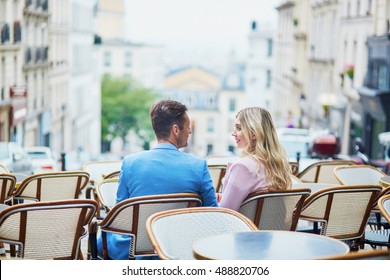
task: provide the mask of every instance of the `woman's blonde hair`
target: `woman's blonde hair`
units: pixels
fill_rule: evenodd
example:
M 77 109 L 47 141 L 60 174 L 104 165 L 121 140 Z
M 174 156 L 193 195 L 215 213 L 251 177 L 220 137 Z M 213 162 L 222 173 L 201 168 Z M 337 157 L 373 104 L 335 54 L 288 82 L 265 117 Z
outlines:
M 258 173 L 260 170 L 260 165 L 264 165 L 266 179 L 269 183 L 268 190 L 283 190 L 291 187 L 290 168 L 287 156 L 284 148 L 280 143 L 270 113 L 266 110 L 260 107 L 248 107 L 238 112 L 236 116 L 241 123 L 242 131 L 246 141 L 248 144 L 243 151 L 243 156 L 248 156 L 254 159 L 258 164 Z

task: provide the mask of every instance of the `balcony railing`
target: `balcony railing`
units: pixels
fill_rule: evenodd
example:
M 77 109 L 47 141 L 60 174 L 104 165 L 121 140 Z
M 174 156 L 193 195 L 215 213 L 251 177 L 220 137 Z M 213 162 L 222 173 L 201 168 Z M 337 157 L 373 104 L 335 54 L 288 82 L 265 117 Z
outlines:
M 25 64 L 38 64 L 47 63 L 48 61 L 48 57 L 49 47 L 47 46 L 45 47 L 27 47 L 27 48 L 25 52 Z

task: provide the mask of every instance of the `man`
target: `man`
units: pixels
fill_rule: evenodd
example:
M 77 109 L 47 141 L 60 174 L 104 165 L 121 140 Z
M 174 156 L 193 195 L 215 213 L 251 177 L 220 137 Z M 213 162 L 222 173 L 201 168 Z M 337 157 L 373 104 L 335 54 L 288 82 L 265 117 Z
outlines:
M 195 193 L 201 195 L 203 206 L 218 206 L 214 189 L 207 165 L 205 160 L 196 157 L 190 154 L 179 151 L 179 149 L 187 146 L 190 133 L 191 135 L 190 121 L 187 112 L 186 106 L 176 101 L 168 100 L 162 100 L 151 107 L 150 116 L 153 129 L 157 138 L 158 143 L 156 147 L 151 150 L 129 155 L 124 158 L 119 178 L 119 184 L 116 202 L 117 203 L 129 198 L 148 195 L 178 193 Z M 128 259 L 129 245 L 129 237 L 119 235 L 109 234 L 107 239 L 109 256 L 112 259 Z

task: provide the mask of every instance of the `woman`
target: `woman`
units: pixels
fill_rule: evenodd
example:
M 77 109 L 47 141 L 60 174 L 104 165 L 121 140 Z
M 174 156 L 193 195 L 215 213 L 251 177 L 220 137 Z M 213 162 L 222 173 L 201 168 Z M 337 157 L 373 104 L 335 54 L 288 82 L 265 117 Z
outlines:
M 222 198 L 220 202 L 221 207 L 229 208 L 237 211 L 246 197 L 251 193 L 262 190 L 285 190 L 291 188 L 290 168 L 287 156 L 283 147 L 280 143 L 270 114 L 267 110 L 259 107 L 250 107 L 239 111 L 236 117 L 235 129 L 232 134 L 236 142 L 237 148 L 243 149 L 242 158 L 228 168 L 222 188 Z

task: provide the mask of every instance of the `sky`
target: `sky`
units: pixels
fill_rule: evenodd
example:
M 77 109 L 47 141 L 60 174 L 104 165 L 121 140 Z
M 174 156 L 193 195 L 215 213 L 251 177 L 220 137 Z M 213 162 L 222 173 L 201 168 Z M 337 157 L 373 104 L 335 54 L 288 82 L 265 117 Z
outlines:
M 127 39 L 133 42 L 164 45 L 166 50 L 168 63 L 190 64 L 200 60 L 212 62 L 225 59 L 233 50 L 239 58 L 245 58 L 247 50 L 248 38 L 252 21 L 256 21 L 258 24 L 272 24 L 276 26 L 277 13 L 275 7 L 279 1 L 275 0 L 126 0 L 126 6 L 127 16 L 126 20 L 127 34 Z

